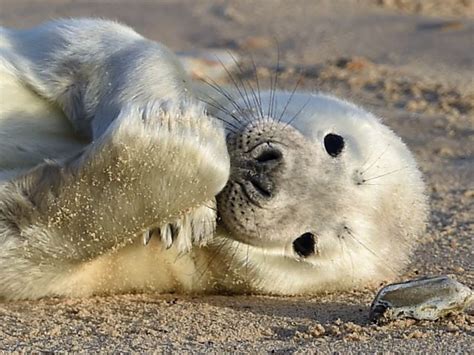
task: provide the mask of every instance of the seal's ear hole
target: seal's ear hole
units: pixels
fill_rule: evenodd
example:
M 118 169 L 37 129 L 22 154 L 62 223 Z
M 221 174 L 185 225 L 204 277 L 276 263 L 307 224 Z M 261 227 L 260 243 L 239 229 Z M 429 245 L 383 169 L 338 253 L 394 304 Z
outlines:
M 344 144 L 344 139 L 343 137 L 336 134 L 328 133 L 324 138 L 324 146 L 328 154 L 333 157 L 337 157 L 343 150 L 345 143 Z
M 303 234 L 299 237 L 293 242 L 293 248 L 296 254 L 300 256 L 301 257 L 305 258 L 315 253 L 315 239 L 314 234 L 308 232 Z

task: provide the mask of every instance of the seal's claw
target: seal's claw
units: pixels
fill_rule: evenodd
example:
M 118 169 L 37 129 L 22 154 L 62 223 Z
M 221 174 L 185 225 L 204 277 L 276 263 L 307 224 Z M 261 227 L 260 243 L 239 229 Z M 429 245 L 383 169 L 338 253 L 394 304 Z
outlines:
M 192 246 L 203 246 L 212 238 L 216 225 L 216 216 L 215 201 L 211 201 L 192 210 L 181 219 L 175 223 L 177 231 L 174 242 L 180 252 L 188 252 Z
M 146 230 L 143 234 L 142 238 L 143 244 L 144 246 L 148 245 L 149 241 L 150 241 L 153 234 L 153 231 L 151 230 L 147 231 Z
M 162 242 L 166 248 L 166 249 L 170 248 L 173 242 L 174 237 L 173 234 L 173 229 L 172 229 L 170 224 L 165 224 L 167 225 L 162 226 L 159 230 Z
M 204 246 L 213 236 L 216 224 L 216 217 L 215 200 L 194 209 L 175 222 L 166 224 L 158 229 L 148 231 L 143 234 L 143 243 L 146 246 L 151 238 L 156 233 L 159 235 L 166 250 L 175 244 L 179 251 L 184 253 L 189 251 L 193 245 L 198 246 Z

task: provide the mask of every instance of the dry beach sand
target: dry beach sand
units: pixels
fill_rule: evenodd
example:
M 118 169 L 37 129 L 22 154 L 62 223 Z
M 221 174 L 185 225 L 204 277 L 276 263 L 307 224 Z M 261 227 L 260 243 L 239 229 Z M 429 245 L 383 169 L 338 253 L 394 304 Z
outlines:
M 243 76 L 252 81 L 252 64 L 247 53 L 251 52 L 262 80 L 269 82 L 276 65 L 275 37 L 280 47 L 279 86 L 291 90 L 301 75 L 304 89 L 328 91 L 356 102 L 379 114 L 407 143 L 414 152 L 425 175 L 431 200 L 432 214 L 427 231 L 403 279 L 426 275 L 451 274 L 472 288 L 474 284 L 473 262 L 474 258 L 474 0 L 421 0 L 283 1 L 275 0 L 247 1 L 187 0 L 163 1 L 0 0 L 0 25 L 24 28 L 58 16 L 97 16 L 119 19 L 147 36 L 165 43 L 176 51 L 213 47 L 225 47 L 241 52 L 243 57 Z M 382 327 L 368 323 L 368 307 L 377 290 L 368 289 L 340 294 L 288 298 L 244 296 L 127 295 L 76 300 L 51 299 L 32 302 L 0 303 L 0 350 L 79 351 L 207 351 L 272 352 L 421 351 L 430 353 L 474 352 L 474 317 L 472 313 L 454 316 L 435 322 L 399 321 Z

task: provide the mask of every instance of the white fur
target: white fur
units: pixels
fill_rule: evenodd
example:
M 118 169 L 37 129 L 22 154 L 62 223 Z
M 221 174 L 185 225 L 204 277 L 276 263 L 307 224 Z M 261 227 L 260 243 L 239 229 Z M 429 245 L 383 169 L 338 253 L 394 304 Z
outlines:
M 400 138 L 396 135 L 375 116 L 355 105 L 325 94 L 280 92 L 273 97 L 271 91 L 259 94 L 262 107 L 268 108 L 271 100 L 276 102 L 273 111 L 276 118 L 283 111 L 282 123 L 291 120 L 291 125 L 304 135 L 308 144 L 315 144 L 313 160 L 320 169 L 305 174 L 315 174 L 314 185 L 330 185 L 336 182 L 338 175 L 347 175 L 335 197 L 343 207 L 328 218 L 324 213 L 319 214 L 315 202 L 302 202 L 302 210 L 311 209 L 316 212 L 319 255 L 303 260 L 295 259 L 291 244 L 293 239 L 273 247 L 254 247 L 235 242 L 228 248 L 233 251 L 232 266 L 228 269 L 233 271 L 235 279 L 229 278 L 228 289 L 236 288 L 235 284 L 245 285 L 250 291 L 289 295 L 355 288 L 394 278 L 407 263 L 419 235 L 423 232 L 427 209 L 422 176 L 412 155 Z M 323 142 L 324 136 L 332 131 L 345 137 L 346 146 L 340 162 L 336 162 L 326 154 Z M 339 225 L 345 222 L 349 224 L 356 238 L 347 235 L 347 231 L 340 229 Z M 323 168 L 328 164 L 339 164 L 337 175 Z M 227 239 L 226 230 L 218 230 L 218 238 Z M 356 186 L 362 177 L 368 179 L 368 185 Z M 245 99 L 239 99 L 236 104 L 245 107 Z M 296 169 L 294 180 L 302 173 Z M 333 204 L 331 200 L 324 199 L 324 204 Z M 347 236 L 340 241 L 338 234 Z M 232 117 L 225 116 L 226 120 L 233 121 Z
M 215 223 L 212 201 L 228 179 L 229 163 L 222 127 L 196 103 L 190 81 L 176 57 L 162 45 L 145 39 L 128 27 L 110 21 L 82 19 L 54 21 L 29 30 L 0 30 L 0 189 L 0 296 L 8 299 L 33 298 L 56 295 L 72 297 L 106 293 L 137 291 L 170 292 L 244 291 L 283 294 L 295 294 L 362 286 L 395 274 L 404 264 L 413 244 L 395 246 L 384 237 L 376 240 L 384 224 L 376 223 L 395 211 L 400 214 L 399 225 L 386 226 L 389 231 L 401 228 L 414 237 L 419 234 L 425 213 L 422 181 L 413 158 L 401 141 L 374 117 L 356 106 L 325 95 L 296 94 L 283 119 L 289 119 L 304 105 L 301 115 L 292 124 L 317 150 L 326 133 L 336 130 L 347 137 L 350 154 L 347 170 L 356 171 L 369 159 L 387 150 L 385 158 L 391 167 L 373 165 L 372 176 L 384 174 L 393 168 L 410 166 L 406 173 L 387 175 L 383 185 L 350 190 L 350 195 L 341 197 L 352 225 L 362 239 L 360 244 L 353 242 L 345 252 L 338 253 L 333 229 L 321 230 L 321 256 L 304 262 L 295 258 L 287 244 L 273 248 L 255 247 L 233 240 L 219 226 L 208 247 L 194 247 L 187 255 L 182 252 L 207 241 Z M 143 232 L 177 222 L 183 234 L 169 249 L 163 248 L 171 239 L 152 238 L 148 246 L 141 245 Z M 281 112 L 289 93 L 278 92 L 278 108 Z M 374 142 L 369 147 L 360 141 Z

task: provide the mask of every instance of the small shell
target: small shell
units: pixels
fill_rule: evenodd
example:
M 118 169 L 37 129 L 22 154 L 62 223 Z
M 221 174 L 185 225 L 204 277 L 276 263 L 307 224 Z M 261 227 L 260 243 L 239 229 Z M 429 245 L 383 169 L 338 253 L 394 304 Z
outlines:
M 439 276 L 435 277 L 429 277 L 388 285 L 380 290 L 372 303 L 370 310 L 369 317 L 370 321 L 384 321 L 405 318 L 411 318 L 419 320 L 435 320 L 450 313 L 462 311 L 468 307 L 474 300 L 474 296 L 470 288 L 447 276 Z

